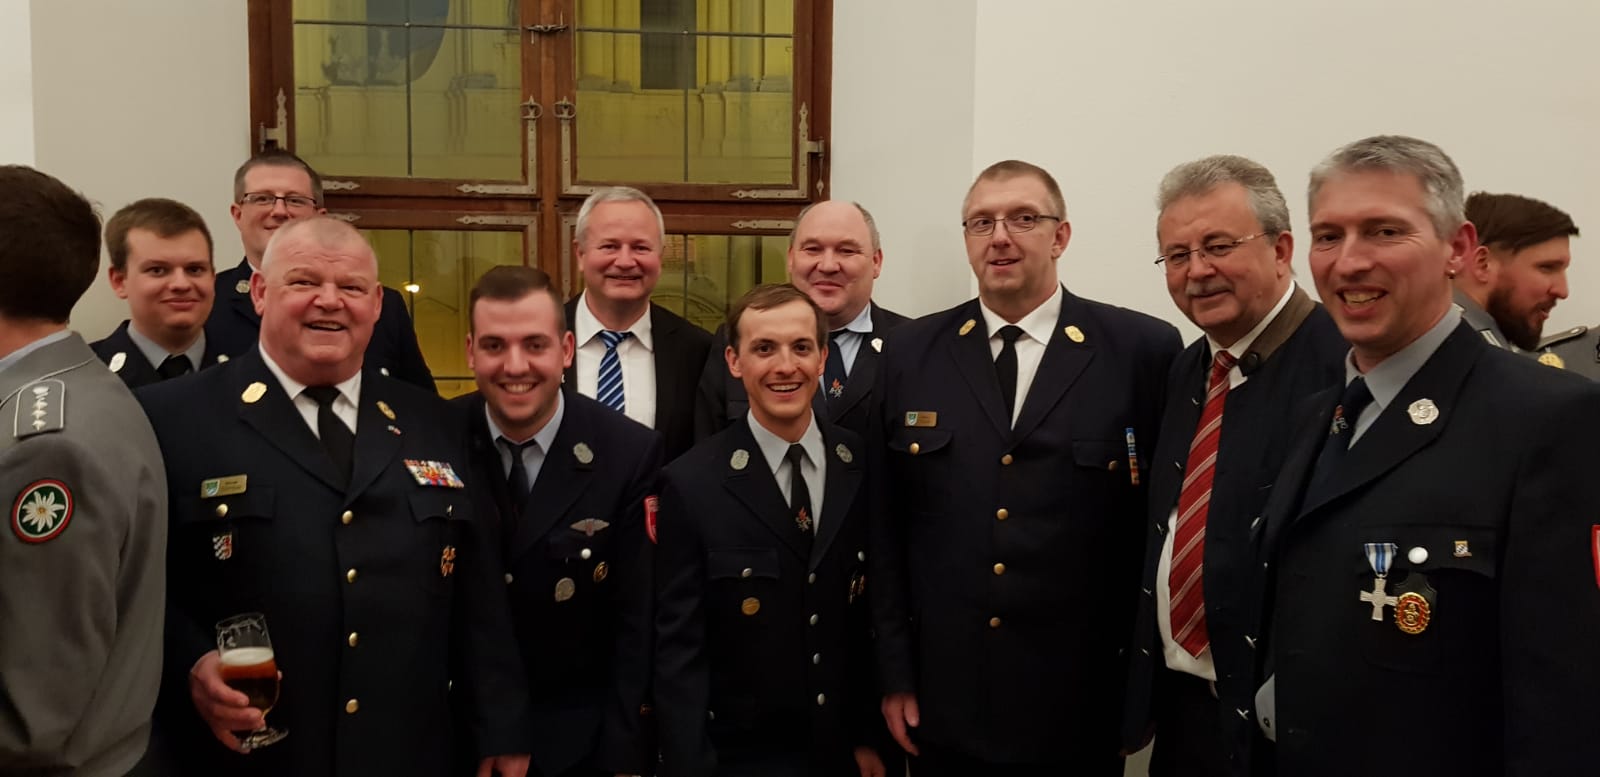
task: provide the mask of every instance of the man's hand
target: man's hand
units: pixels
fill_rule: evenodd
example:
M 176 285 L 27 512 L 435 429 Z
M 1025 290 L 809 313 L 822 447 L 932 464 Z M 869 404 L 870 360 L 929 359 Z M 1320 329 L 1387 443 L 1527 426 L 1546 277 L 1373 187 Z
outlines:
M 910 755 L 919 755 L 918 748 L 911 742 L 909 729 L 920 726 L 920 715 L 916 698 L 914 693 L 900 692 L 885 696 L 880 706 L 887 725 L 895 741 Z
M 514 754 L 488 757 L 482 760 L 477 771 L 477 777 L 491 777 L 495 774 L 505 777 L 526 777 L 530 764 L 530 754 Z
M 858 769 L 860 777 L 887 777 L 886 768 L 875 749 L 865 746 L 859 746 L 854 749 L 854 756 Z
M 215 738 L 229 749 L 242 753 L 247 752 L 233 732 L 238 731 L 254 731 L 265 727 L 264 711 L 249 706 L 248 696 L 227 686 L 221 677 L 219 654 L 214 650 L 205 654 L 194 664 L 189 674 L 189 686 L 192 702 L 201 718 L 210 728 Z

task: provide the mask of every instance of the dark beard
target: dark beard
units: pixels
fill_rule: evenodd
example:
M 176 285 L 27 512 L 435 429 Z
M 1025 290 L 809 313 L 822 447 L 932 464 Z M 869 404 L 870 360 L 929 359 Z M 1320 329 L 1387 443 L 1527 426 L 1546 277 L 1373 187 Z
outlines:
M 1542 335 L 1542 325 L 1536 326 L 1530 325 L 1526 316 L 1512 309 L 1510 303 L 1511 289 L 1507 287 L 1498 287 L 1490 290 L 1484 309 L 1495 321 L 1507 339 L 1513 344 L 1526 351 L 1537 351 Z

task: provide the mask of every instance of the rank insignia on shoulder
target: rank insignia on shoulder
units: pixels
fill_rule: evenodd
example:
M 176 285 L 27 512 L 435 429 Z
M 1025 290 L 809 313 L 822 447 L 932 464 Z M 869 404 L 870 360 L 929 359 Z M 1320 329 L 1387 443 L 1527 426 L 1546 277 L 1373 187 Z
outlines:
M 384 401 L 380 400 L 375 404 L 379 410 L 388 420 L 392 421 L 396 420 L 396 415 L 392 408 Z
M 247 475 L 242 474 L 204 480 L 201 485 L 201 498 L 211 498 L 245 493 L 247 488 Z
M 14 501 L 11 519 L 12 528 L 17 537 L 25 543 L 38 544 L 54 539 L 64 531 L 73 516 L 75 503 L 71 490 L 61 481 L 53 479 L 40 479 L 23 488 Z
M 404 463 L 418 485 L 446 487 L 459 489 L 464 488 L 464 484 L 456 474 L 449 462 L 422 460 L 405 459 Z
M 441 577 L 449 577 L 453 572 L 457 555 L 457 551 L 455 547 L 451 545 L 445 545 L 442 551 L 440 562 L 440 569 Z
M 60 431 L 65 426 L 65 383 L 58 379 L 45 379 L 30 384 L 18 391 L 13 423 L 13 435 L 16 440 L 42 433 Z
M 231 558 L 233 554 L 233 536 L 232 532 L 227 532 L 213 536 L 212 541 L 214 557 L 218 560 L 227 560 Z
M 126 352 L 116 352 L 111 358 L 108 363 L 108 369 L 114 373 L 118 373 L 126 363 Z
M 927 428 L 933 428 L 937 426 L 937 420 L 938 414 L 934 411 L 907 411 L 904 416 L 904 427 Z
M 593 537 L 596 532 L 604 530 L 610 526 L 609 522 L 591 517 L 580 520 L 571 524 L 571 528 L 577 531 L 584 532 L 586 536 Z

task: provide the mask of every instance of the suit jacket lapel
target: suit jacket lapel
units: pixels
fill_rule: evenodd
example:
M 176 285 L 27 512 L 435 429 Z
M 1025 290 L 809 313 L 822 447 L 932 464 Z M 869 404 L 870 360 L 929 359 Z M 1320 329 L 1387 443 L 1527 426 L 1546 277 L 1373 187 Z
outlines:
M 1025 398 L 1019 398 L 1022 404 L 1015 428 L 1015 439 L 1024 439 L 1058 403 L 1092 359 L 1094 338 L 1100 333 L 1093 326 L 1088 311 L 1075 296 L 1063 289 L 1062 307 L 1039 366 Z M 1064 328 L 1070 325 L 1080 327 L 1086 336 L 1083 343 L 1075 342 L 1065 335 Z
M 858 457 L 866 452 L 850 450 L 848 463 L 839 454 L 840 443 L 835 440 L 830 426 L 822 425 L 824 448 L 823 456 L 826 460 L 824 493 L 822 514 L 827 520 L 820 522 L 817 534 L 814 538 L 809 563 L 809 570 L 815 570 L 840 531 L 843 523 L 849 519 L 850 507 L 853 503 L 862 480 L 862 472 Z
M 1171 455 L 1182 466 L 1186 466 L 1188 448 L 1193 438 L 1202 412 L 1209 370 L 1209 347 L 1204 337 L 1183 353 L 1174 365 L 1179 382 L 1170 393 L 1162 419 L 1160 446 L 1164 455 L 1152 464 L 1150 503 L 1152 516 L 1165 516 L 1176 503 L 1186 472 L 1168 465 L 1166 458 Z
M 663 315 L 660 308 L 652 303 L 649 310 L 653 344 L 652 358 L 655 369 L 657 429 L 666 426 L 666 416 L 680 408 L 692 408 L 692 401 L 679 399 L 675 396 L 681 382 L 674 378 L 682 370 L 686 368 L 681 355 L 674 346 L 682 339 L 675 336 L 678 323 Z M 697 371 L 703 368 L 703 363 L 690 367 Z
M 1350 450 L 1342 472 L 1336 473 L 1337 479 L 1321 501 L 1306 504 L 1300 512 L 1301 516 L 1368 483 L 1403 462 L 1437 438 L 1453 419 L 1454 402 L 1467 375 L 1484 349 L 1488 347 L 1468 324 L 1463 323 L 1452 332 L 1423 366 L 1408 382 Z M 1428 423 L 1417 423 L 1411 418 L 1409 410 L 1411 404 L 1424 399 L 1431 401 L 1438 409 L 1438 418 Z
M 830 412 L 820 416 L 835 419 L 841 418 L 870 393 L 875 383 L 875 376 L 879 352 L 872 344 L 882 327 L 879 321 L 879 309 L 874 305 L 872 309 L 873 331 L 864 335 L 859 346 L 841 397 L 832 403 Z
M 579 442 L 587 443 L 589 425 L 577 402 L 567 401 L 563 419 L 526 500 L 517 519 L 507 559 L 515 559 L 553 529 L 560 529 L 555 524 L 590 485 L 594 477 L 593 462 L 581 463 L 572 451 Z M 591 450 L 592 457 L 607 455 L 608 451 Z
M 988 339 L 988 332 L 977 300 L 971 300 L 956 319 L 961 321 L 956 331 L 948 333 L 950 354 L 985 414 L 1003 438 L 1011 439 L 1011 420 L 1004 407 Z M 975 324 L 962 335 L 961 331 L 969 321 Z
M 128 330 L 131 325 L 130 321 L 125 320 L 109 338 L 116 350 L 124 354 L 124 361 L 117 373 L 128 385 L 141 386 L 159 382 L 162 378 L 140 348 L 132 340 Z
M 799 535 L 769 465 L 751 433 L 746 419 L 740 419 L 730 427 L 732 433 L 725 437 L 724 454 L 730 462 L 726 467 L 724 486 L 756 519 L 770 530 L 802 561 L 808 560 L 808 550 L 801 544 Z M 743 468 L 736 468 L 730 463 L 736 449 L 745 451 L 748 458 Z
M 491 503 L 494 509 L 486 517 L 504 537 L 505 518 L 512 510 L 509 494 L 509 487 L 503 468 L 503 462 L 498 444 L 490 437 L 485 415 L 485 401 L 481 394 L 474 393 L 467 401 L 469 444 L 473 473 L 480 478 L 476 486 Z
M 382 400 L 387 407 L 387 395 L 383 390 L 388 384 L 375 372 L 368 371 L 363 378 L 355 438 L 353 471 L 348 493 L 352 495 L 361 493 L 379 478 L 383 471 L 390 466 L 402 447 L 403 425 L 408 419 L 396 417 L 393 421 L 380 411 L 378 404 Z M 438 451 L 439 459 L 445 461 L 448 451 Z M 400 430 L 400 434 L 391 431 L 390 427 Z
M 245 258 L 237 268 L 238 280 L 234 281 L 235 286 L 224 289 L 223 292 L 227 297 L 228 304 L 235 312 L 258 329 L 261 320 L 253 305 L 247 286 L 245 291 L 241 292 L 236 289 L 239 279 L 248 283 L 254 272 Z
M 243 362 L 234 377 L 233 391 L 238 392 L 238 412 L 241 419 L 292 461 L 336 491 L 345 493 L 345 487 L 335 472 L 332 460 L 283 389 L 280 383 L 263 362 L 258 349 L 254 348 L 238 359 Z M 243 396 L 247 387 L 255 383 L 263 384 L 265 391 L 256 401 L 246 401 Z

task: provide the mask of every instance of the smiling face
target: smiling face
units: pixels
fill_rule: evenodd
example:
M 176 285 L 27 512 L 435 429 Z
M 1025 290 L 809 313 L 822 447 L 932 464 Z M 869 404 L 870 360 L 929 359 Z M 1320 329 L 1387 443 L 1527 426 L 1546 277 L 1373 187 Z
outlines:
M 230 208 L 230 213 L 239 232 L 247 259 L 258 269 L 267 244 L 275 231 L 292 220 L 318 214 L 323 210 L 317 207 L 291 208 L 284 199 L 276 199 L 270 206 L 259 206 L 236 201 Z M 284 165 L 262 164 L 247 170 L 243 182 L 243 194 L 264 193 L 281 197 L 294 196 L 312 198 L 313 188 L 310 176 L 301 168 Z
M 1226 256 L 1215 258 L 1205 255 L 1204 246 L 1232 244 L 1239 239 L 1262 233 L 1264 229 L 1251 207 L 1247 190 L 1238 183 L 1225 183 L 1199 195 L 1180 198 L 1163 210 L 1158 222 L 1158 238 L 1162 256 L 1185 250 L 1193 251 L 1188 261 L 1176 267 L 1164 262 L 1168 290 L 1179 310 L 1225 348 L 1247 333 L 1270 312 L 1288 288 L 1293 241 L 1290 233 L 1252 238 L 1236 245 Z
M 731 345 L 726 349 L 725 356 L 731 375 L 741 380 L 749 398 L 752 414 L 763 427 L 792 442 L 797 441 L 810 423 L 812 399 L 818 389 L 827 354 L 826 348 L 818 342 L 818 321 L 811 305 L 801 299 L 764 309 L 746 308 L 739 317 L 737 350 Z
M 208 239 L 198 230 L 191 230 L 165 239 L 149 229 L 133 228 L 125 236 L 127 253 L 125 270 L 109 269 L 109 280 L 117 296 L 128 301 L 133 324 L 140 332 L 164 345 L 193 343 L 209 315 L 213 300 L 214 274 Z
M 1311 205 L 1311 268 L 1320 296 L 1347 341 L 1351 343 L 1357 367 L 1365 372 L 1414 341 L 1439 321 L 1451 304 L 1450 275 L 1457 271 L 1477 240 L 1471 223 L 1464 223 L 1446 236 L 1438 234 L 1426 206 L 1426 192 L 1416 175 L 1375 170 L 1358 170 L 1333 174 L 1323 183 Z
M 251 277 L 251 297 L 261 318 L 260 346 L 291 378 L 311 386 L 336 384 L 353 376 L 361 369 L 362 358 L 382 308 L 382 291 L 377 279 L 377 264 L 372 250 L 354 229 L 337 222 L 323 222 L 314 236 L 306 228 L 287 233 L 273 246 L 262 270 Z
M 827 314 L 829 330 L 838 329 L 850 323 L 870 301 L 875 280 L 881 272 L 882 252 L 873 246 L 871 230 L 861 212 L 854 204 L 843 201 L 824 201 L 811 207 L 796 227 L 788 254 L 788 270 L 792 283 L 811 298 Z
M 536 290 L 512 301 L 480 297 L 472 309 L 472 331 L 467 340 L 467 361 L 497 427 L 515 442 L 525 441 L 541 430 L 554 413 L 564 371 L 572 362 L 575 345 L 573 335 L 562 326 L 559 307 L 547 290 Z
M 622 302 L 638 302 L 647 301 L 660 276 L 662 239 L 660 223 L 648 205 L 638 201 L 609 201 L 596 204 L 590 213 L 582 240 L 575 243 L 578 264 L 584 279 L 586 291 L 607 300 Z
M 963 214 L 964 220 L 982 217 L 996 219 L 992 234 L 981 236 L 967 235 L 965 239 L 969 262 L 978 281 L 980 297 L 987 306 L 1010 321 L 1018 320 L 1049 298 L 1058 284 L 1056 261 L 1070 241 L 1071 229 L 1062 212 L 1054 205 L 1047 186 L 1036 176 L 1023 174 L 979 180 L 968 194 Z M 1030 231 L 1014 233 L 1005 219 L 1024 214 L 1054 218 L 1040 220 Z

